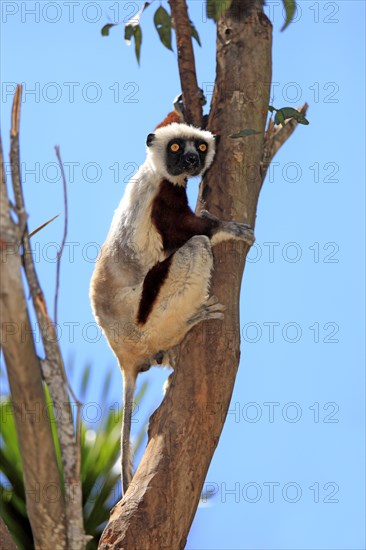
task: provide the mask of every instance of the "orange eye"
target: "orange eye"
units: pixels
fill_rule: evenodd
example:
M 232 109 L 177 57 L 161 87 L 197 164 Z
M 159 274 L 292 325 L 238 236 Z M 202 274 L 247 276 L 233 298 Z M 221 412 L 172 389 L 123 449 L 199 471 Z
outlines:
M 171 151 L 174 152 L 178 152 L 180 148 L 180 145 L 177 143 L 173 143 L 170 147 Z
M 207 145 L 203 143 L 198 146 L 200 147 L 198 147 L 201 152 L 206 152 L 207 150 Z

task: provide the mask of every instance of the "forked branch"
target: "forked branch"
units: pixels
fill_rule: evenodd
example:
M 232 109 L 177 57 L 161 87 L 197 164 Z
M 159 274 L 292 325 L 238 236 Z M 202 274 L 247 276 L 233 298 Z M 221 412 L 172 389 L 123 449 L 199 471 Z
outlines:
M 283 126 L 279 125 L 275 126 L 271 118 L 270 119 L 266 130 L 263 147 L 263 154 L 261 164 L 261 170 L 262 182 L 264 182 L 269 166 L 274 157 L 279 150 L 294 132 L 298 125 L 296 119 L 292 118 Z M 309 107 L 306 102 L 299 110 L 300 113 L 305 116 Z

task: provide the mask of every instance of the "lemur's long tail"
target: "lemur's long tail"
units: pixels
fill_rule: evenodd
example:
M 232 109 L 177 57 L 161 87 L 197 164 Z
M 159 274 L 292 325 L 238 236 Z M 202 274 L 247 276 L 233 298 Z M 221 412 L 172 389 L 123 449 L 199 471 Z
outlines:
M 136 375 L 124 372 L 123 374 L 124 386 L 124 407 L 122 423 L 121 444 L 121 456 L 122 480 L 123 494 L 125 494 L 132 479 L 132 461 L 130 443 L 130 437 L 133 406 L 133 401 L 136 383 Z

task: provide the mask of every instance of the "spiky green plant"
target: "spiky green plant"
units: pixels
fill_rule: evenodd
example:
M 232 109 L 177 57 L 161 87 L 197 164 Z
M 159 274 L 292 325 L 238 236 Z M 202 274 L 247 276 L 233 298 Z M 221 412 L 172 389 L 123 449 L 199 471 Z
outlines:
M 110 510 L 121 497 L 119 460 L 120 448 L 120 430 L 123 411 L 111 407 L 99 422 L 91 428 L 81 414 L 81 431 L 80 435 L 81 453 L 81 476 L 83 496 L 83 508 L 85 532 L 94 538 L 87 544 L 87 550 L 97 549 L 99 539 L 109 515 Z M 21 459 L 10 396 L 5 396 L 0 403 L 1 436 L 0 459 L 0 489 L 1 493 L 0 512 L 12 535 L 19 549 L 30 550 L 34 548 L 32 533 L 26 510 L 25 497 Z M 61 458 L 57 437 L 55 417 L 47 387 L 45 387 L 47 406 L 47 413 L 50 417 L 58 464 L 61 472 Z M 90 366 L 86 366 L 83 372 L 79 395 L 84 399 L 89 383 L 91 370 Z M 111 370 L 106 373 L 101 394 L 104 406 L 107 402 L 112 376 Z M 145 430 L 143 425 L 134 444 L 134 452 L 138 451 L 143 440 Z M 136 396 L 136 405 L 140 402 L 147 388 L 146 382 Z

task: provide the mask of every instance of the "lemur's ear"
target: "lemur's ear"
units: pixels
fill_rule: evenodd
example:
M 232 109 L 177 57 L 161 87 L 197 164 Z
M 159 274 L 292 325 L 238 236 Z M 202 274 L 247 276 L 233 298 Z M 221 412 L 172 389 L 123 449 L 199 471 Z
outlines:
M 150 133 L 147 137 L 146 145 L 149 147 L 151 146 L 155 138 L 155 134 L 154 133 Z

